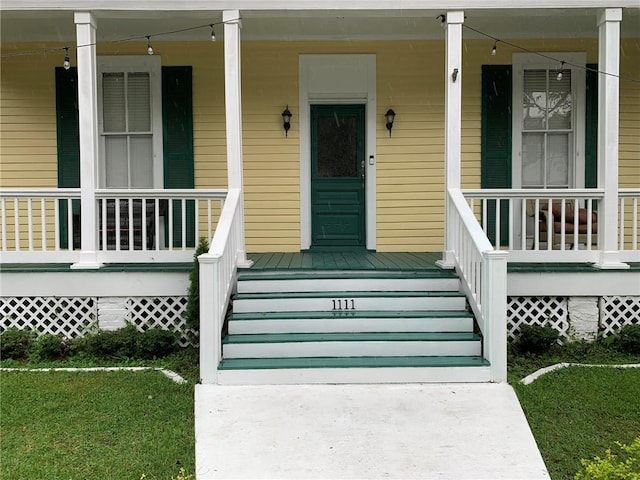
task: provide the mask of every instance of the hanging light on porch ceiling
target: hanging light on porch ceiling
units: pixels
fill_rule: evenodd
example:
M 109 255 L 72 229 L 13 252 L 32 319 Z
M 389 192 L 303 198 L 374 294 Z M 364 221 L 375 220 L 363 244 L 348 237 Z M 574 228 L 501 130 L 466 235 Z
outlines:
M 210 24 L 211 30 L 211 41 L 214 42 L 216 41 L 216 37 L 214 29 L 214 24 Z
M 149 55 L 153 55 L 154 53 L 153 46 L 152 46 L 150 38 L 152 38 L 148 35 L 147 34 L 146 38 L 148 42 L 147 49 L 148 56 Z
M 70 62 L 69 51 L 69 47 L 64 47 L 65 54 L 63 64 L 63 66 L 65 70 L 69 70 L 71 65 Z

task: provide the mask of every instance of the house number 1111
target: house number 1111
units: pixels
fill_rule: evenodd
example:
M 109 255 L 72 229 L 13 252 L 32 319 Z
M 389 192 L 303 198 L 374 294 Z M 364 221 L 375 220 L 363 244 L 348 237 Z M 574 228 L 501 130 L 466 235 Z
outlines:
M 354 299 L 333 299 L 332 302 L 334 311 L 339 310 L 355 310 L 355 303 Z

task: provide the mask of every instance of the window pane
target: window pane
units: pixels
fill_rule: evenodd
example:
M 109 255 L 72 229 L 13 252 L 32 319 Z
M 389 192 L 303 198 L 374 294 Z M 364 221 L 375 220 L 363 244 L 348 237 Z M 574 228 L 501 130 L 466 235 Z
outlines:
M 317 133 L 318 131 L 317 173 L 318 177 L 354 177 L 358 176 L 357 155 L 357 117 L 352 115 L 339 115 L 335 114 L 334 116 L 322 116 L 318 118 Z
M 107 188 L 128 188 L 128 171 L 127 138 L 124 136 L 107 136 L 105 139 L 105 153 L 106 185 Z
M 548 143 L 547 148 L 547 185 L 550 187 L 569 187 L 569 170 L 568 166 L 569 158 L 569 133 L 566 134 L 549 134 L 547 138 Z
M 524 70 L 523 111 L 523 130 L 541 130 L 546 128 L 547 94 L 547 70 Z
M 544 170 L 544 133 L 524 133 L 523 138 L 522 167 L 522 187 L 539 187 L 543 186 Z
M 152 136 L 143 135 L 145 136 L 138 135 L 130 137 L 131 153 L 131 188 L 149 188 L 153 187 L 153 168 L 152 145 Z
M 571 83 L 571 70 L 562 70 L 562 78 L 559 80 L 557 79 L 558 71 L 549 70 L 549 93 L 548 97 L 549 119 L 548 129 L 572 129 L 572 106 Z
M 125 99 L 124 94 L 125 90 L 124 77 L 124 73 L 103 73 L 103 127 L 105 132 L 122 132 L 126 131 L 125 114 Z
M 148 72 L 138 72 L 128 74 L 127 96 L 128 102 L 129 132 L 149 132 L 151 128 L 150 99 L 150 80 Z

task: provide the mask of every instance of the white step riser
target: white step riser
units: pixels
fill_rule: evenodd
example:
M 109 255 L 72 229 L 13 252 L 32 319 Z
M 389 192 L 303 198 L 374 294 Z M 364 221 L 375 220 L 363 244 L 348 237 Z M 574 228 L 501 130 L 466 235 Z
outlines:
M 288 298 L 266 299 L 247 299 L 233 300 L 233 311 L 239 313 L 302 311 L 335 311 L 334 306 L 340 305 L 345 307 L 345 300 L 348 307 L 354 306 L 356 310 L 383 311 L 415 311 L 438 310 L 465 310 L 465 297 L 396 297 L 392 298 L 378 297 L 357 298 L 347 297 L 336 297 L 335 299 L 329 298 Z
M 229 334 L 290 333 L 319 333 L 342 332 L 473 332 L 473 318 L 412 318 L 408 319 L 386 318 L 352 318 L 336 317 L 338 318 L 318 319 L 256 320 L 229 321 Z
M 309 357 L 396 356 L 475 356 L 480 355 L 481 350 L 480 341 L 381 341 L 373 342 L 369 341 L 333 342 L 270 343 L 258 344 L 223 344 L 223 358 L 282 358 Z
M 362 384 L 385 383 L 392 384 L 421 383 L 463 383 L 486 382 L 491 381 L 490 367 L 483 367 L 433 367 L 357 368 L 329 368 L 293 369 L 237 370 L 228 370 L 218 371 L 218 384 L 223 385 L 285 385 L 308 384 Z
M 268 293 L 291 292 L 363 291 L 459 291 L 459 279 L 368 279 L 324 279 L 276 280 L 247 280 L 238 282 L 238 293 Z

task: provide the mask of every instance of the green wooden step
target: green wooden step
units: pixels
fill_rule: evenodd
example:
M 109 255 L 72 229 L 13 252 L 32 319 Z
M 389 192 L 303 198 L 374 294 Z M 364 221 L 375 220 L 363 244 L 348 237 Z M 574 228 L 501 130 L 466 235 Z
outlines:
M 303 298 L 395 298 L 418 297 L 464 297 L 464 294 L 460 292 L 444 291 L 427 292 L 421 291 L 379 292 L 356 291 L 346 292 L 326 292 L 294 292 L 272 293 L 245 293 L 233 295 L 234 300 L 259 299 Z
M 415 341 L 432 341 L 436 342 L 457 341 L 478 341 L 482 338 L 473 332 L 354 332 L 339 332 L 335 333 L 298 333 L 276 334 L 244 334 L 228 335 L 223 338 L 223 344 L 295 343 L 314 342 L 356 342 Z
M 464 311 L 373 311 L 356 310 L 352 311 L 315 311 L 307 312 L 303 311 L 293 312 L 265 312 L 243 313 L 230 313 L 228 316 L 229 320 L 237 321 L 250 320 L 264 320 L 279 319 L 277 320 L 318 319 L 353 318 L 395 318 L 399 319 L 406 318 L 473 318 L 472 313 Z
M 478 367 L 490 365 L 488 361 L 479 356 L 432 356 L 418 357 L 307 357 L 285 358 L 251 358 L 223 359 L 219 365 L 219 370 L 269 369 L 293 369 L 316 368 L 372 368 L 395 367 Z

